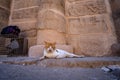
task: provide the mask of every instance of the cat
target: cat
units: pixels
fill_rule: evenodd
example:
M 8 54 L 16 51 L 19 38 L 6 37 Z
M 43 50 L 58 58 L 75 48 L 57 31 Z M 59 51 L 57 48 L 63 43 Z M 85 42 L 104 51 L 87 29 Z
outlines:
M 39 59 L 42 60 L 46 58 L 54 58 L 58 59 L 63 58 L 83 58 L 84 56 L 85 55 L 78 56 L 80 55 L 76 55 L 72 53 L 70 53 L 64 50 L 58 49 L 56 49 L 56 43 L 55 42 L 51 43 L 52 42 L 46 42 L 45 40 L 45 44 L 43 56 Z

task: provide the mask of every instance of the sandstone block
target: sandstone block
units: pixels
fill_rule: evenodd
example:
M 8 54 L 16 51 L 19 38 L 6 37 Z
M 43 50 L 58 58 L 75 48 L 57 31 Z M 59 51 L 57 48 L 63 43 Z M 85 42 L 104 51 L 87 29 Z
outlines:
M 57 59 L 45 59 L 41 61 L 38 62 L 37 66 L 44 67 L 44 68 L 51 67 L 51 68 L 55 67 L 59 67 L 60 69 L 60 67 L 71 68 L 69 69 L 74 68 L 81 68 L 79 67 L 83 68 L 96 68 L 106 66 L 104 65 L 108 66 L 109 68 L 114 67 L 115 69 L 115 66 L 113 66 L 109 67 L 109 65 L 119 65 L 120 63 L 120 58 L 118 57 L 87 57 L 83 58 L 71 58 Z M 90 69 L 88 69 L 87 73 L 90 74 L 88 73 Z M 112 79 L 108 78 L 110 79 L 108 80 L 114 80 Z M 77 79 L 76 80 L 78 79 L 78 80 L 81 80 L 79 79 L 77 77 Z M 83 79 L 86 80 L 88 79 Z M 119 69 L 119 66 L 118 67 Z M 96 75 L 96 72 L 95 73 Z
M 36 46 L 31 46 L 29 49 L 28 56 L 34 58 L 38 58 L 43 56 L 44 45 L 34 45 Z
M 36 37 L 27 37 L 28 43 L 28 49 L 32 46 L 36 45 L 37 40 Z
M 29 57 L 36 58 L 42 57 L 43 55 L 44 45 L 37 45 L 33 46 L 29 48 L 29 52 L 28 53 Z M 60 49 L 73 53 L 73 47 L 69 45 L 56 45 L 56 48 Z
M 20 33 L 20 37 L 35 37 L 37 35 L 37 31 L 35 30 L 28 30 L 30 31 L 25 31 Z
M 111 46 L 111 55 L 114 56 L 120 56 L 120 44 L 118 43 L 114 44 Z
M 66 24 L 65 17 L 58 14 L 52 11 L 46 10 L 48 11 L 42 12 L 39 13 L 39 16 L 38 21 L 39 19 L 38 25 L 38 29 L 50 29 L 55 30 L 61 32 L 66 32 L 66 26 L 65 28 Z
M 105 20 L 108 18 L 104 15 L 98 15 L 96 16 L 85 16 L 78 18 L 70 18 L 68 24 L 69 22 L 69 29 L 68 27 L 69 31 L 68 29 L 69 32 L 67 33 L 72 34 L 79 34 L 94 33 L 104 33 L 108 31 L 108 27 L 111 27 L 106 25 L 109 23 Z
M 28 9 L 30 8 L 21 10 L 15 11 L 13 11 L 12 18 L 13 19 L 26 19 L 26 18 L 30 19 L 31 18 L 32 19 L 37 18 L 38 8 L 39 7 L 33 8 Z
M 40 3 L 40 9 L 39 7 L 40 10 L 39 11 L 47 9 L 51 9 L 56 10 L 64 14 L 65 12 L 65 5 L 64 0 L 41 0 Z
M 9 11 L 6 10 L 0 7 L 0 21 L 8 21 L 9 15 Z
M 120 42 L 120 15 L 119 17 L 120 9 L 120 4 L 119 6 L 120 1 L 118 0 L 110 0 L 111 7 L 112 11 L 112 14 L 115 26 L 116 35 L 117 35 L 118 42 Z M 119 52 L 118 51 L 118 53 L 119 53 Z
M 83 35 L 78 35 L 74 36 L 76 35 L 72 36 L 73 35 L 69 36 L 72 37 L 68 39 L 69 44 L 73 46 L 75 50 L 75 53 L 78 54 L 82 54 L 88 56 L 103 56 L 110 55 L 110 49 L 112 45 L 112 44 L 116 43 L 116 41 L 115 37 L 105 34 L 101 34 L 97 35 L 85 35 L 87 36 Z
M 67 0 L 66 5 L 66 15 L 69 16 L 80 16 L 89 15 L 102 14 L 107 12 L 105 1 L 106 0 Z
M 40 44 L 44 44 L 44 41 L 56 42 L 58 44 L 66 44 L 65 34 L 57 32 L 58 31 L 52 30 L 39 30 L 37 33 L 37 44 L 39 45 Z
M 13 4 L 14 8 L 14 9 L 18 9 L 23 8 L 35 6 L 39 6 L 39 1 L 41 0 L 14 0 L 14 6 Z
M 10 23 L 8 24 L 19 23 L 31 22 L 29 23 L 33 22 L 37 22 L 37 18 L 23 18 L 19 19 L 10 19 L 12 20 L 8 22 Z
M 0 5 L 4 7 L 9 9 L 10 8 L 11 0 L 0 0 Z
M 25 31 L 32 30 L 37 28 L 37 22 L 35 21 L 30 21 L 26 22 L 13 22 L 10 24 L 14 25 L 17 25 L 20 29 L 21 31 Z
M 111 8 L 113 12 L 120 11 L 118 9 L 120 8 L 120 4 L 119 6 L 120 1 L 118 0 L 110 0 L 110 2 Z
M 2 29 L 6 26 L 7 26 L 7 23 L 0 22 L 0 33 Z
M 5 38 L 0 37 L 0 47 L 1 45 L 4 46 L 5 42 Z

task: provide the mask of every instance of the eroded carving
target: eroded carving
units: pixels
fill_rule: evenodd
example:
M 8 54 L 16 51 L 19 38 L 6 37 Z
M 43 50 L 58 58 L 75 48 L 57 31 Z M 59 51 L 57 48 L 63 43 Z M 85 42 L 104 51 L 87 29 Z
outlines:
M 0 21 L 8 21 L 9 16 L 9 12 L 5 10 L 2 8 L 0 8 Z
M 14 9 L 18 9 L 23 8 L 35 6 L 39 6 L 39 1 L 41 0 L 14 0 Z
M 91 17 L 87 17 L 75 18 L 69 19 L 69 23 L 70 27 L 69 25 L 70 29 L 69 27 L 70 30 L 69 30 L 71 34 L 78 34 L 93 33 L 103 33 L 107 31 L 107 27 L 106 22 L 104 19 L 104 16 L 89 16 Z
M 37 18 L 38 8 L 38 7 L 34 8 L 26 9 L 15 11 L 13 12 L 12 19 L 18 19 L 31 18 Z
M 48 11 L 44 12 L 42 14 L 42 11 L 39 15 L 39 19 L 38 28 L 41 29 L 51 29 L 56 30 L 60 32 L 66 32 L 66 28 L 65 25 L 66 27 L 66 22 L 64 17 L 52 11 Z
M 98 14 L 102 14 L 107 12 L 105 4 L 105 1 L 103 0 L 98 0 L 84 1 L 78 0 L 80 1 L 77 1 L 73 3 L 67 3 L 69 4 L 65 6 L 67 6 L 67 11 L 66 12 L 67 16 L 77 16 L 90 15 Z

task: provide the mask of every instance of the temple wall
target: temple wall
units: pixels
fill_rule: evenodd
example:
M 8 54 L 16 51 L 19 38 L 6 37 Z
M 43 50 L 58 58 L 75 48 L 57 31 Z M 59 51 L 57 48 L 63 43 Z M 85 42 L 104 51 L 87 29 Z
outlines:
M 9 24 L 14 25 L 20 26 L 18 27 L 20 28 L 22 32 L 21 31 L 20 37 L 28 39 L 28 47 L 35 45 L 36 45 L 36 44 L 37 28 L 36 30 L 37 26 L 37 20 L 39 5 L 39 0 L 12 0 L 11 14 L 10 17 Z
M 118 0 L 110 0 L 111 7 L 112 11 L 113 14 L 112 14 L 115 26 L 116 33 L 117 35 L 117 39 L 120 44 L 120 1 Z
M 8 25 L 9 16 L 10 12 L 10 4 L 11 0 L 0 0 L 0 33 L 2 29 L 2 28 Z M 0 46 L 3 46 L 5 43 L 5 39 L 1 37 L 0 38 Z
M 109 55 L 111 51 L 110 52 L 111 47 L 115 42 L 116 44 L 116 37 L 113 23 L 112 18 L 111 8 L 110 7 L 109 0 L 66 0 L 66 11 L 65 13 L 67 17 L 67 28 L 68 40 L 68 44 L 70 44 L 74 46 L 74 51 L 75 49 L 76 54 L 83 54 L 87 56 L 102 56 Z
M 88 56 L 103 56 L 110 55 L 111 51 L 111 46 L 115 43 L 117 42 L 116 39 L 115 31 L 113 22 L 112 18 L 112 14 L 110 6 L 109 0 L 13 0 L 12 4 L 10 20 L 9 19 L 9 24 L 11 24 L 18 25 L 22 32 L 20 36 L 28 39 L 28 46 L 30 47 L 34 45 L 43 45 L 44 41 L 48 41 L 57 42 L 57 44 L 66 45 L 71 45 L 74 49 L 74 53 L 79 55 L 82 54 Z
M 66 31 L 66 25 L 65 14 L 64 16 L 65 11 L 64 0 L 40 0 L 40 5 L 38 15 L 38 24 L 37 31 L 38 29 L 37 34 L 37 44 L 44 44 L 44 41 L 56 42 L 58 44 L 66 44 L 66 39 L 65 35 Z

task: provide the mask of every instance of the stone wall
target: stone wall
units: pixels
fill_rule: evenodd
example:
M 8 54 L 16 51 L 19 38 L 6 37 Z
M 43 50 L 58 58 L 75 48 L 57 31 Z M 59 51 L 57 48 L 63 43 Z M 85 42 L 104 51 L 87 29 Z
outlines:
M 66 40 L 65 36 L 66 30 L 66 22 L 64 14 L 65 13 L 64 0 L 41 0 L 40 3 L 40 5 L 38 15 L 38 24 L 37 31 L 38 29 L 37 36 L 37 44 L 43 44 L 45 40 L 46 41 L 50 41 L 55 42 L 58 44 L 66 44 Z
M 20 28 L 22 32 L 21 31 L 20 37 L 28 39 L 28 45 L 29 47 L 35 45 L 36 45 L 36 40 L 37 30 L 36 32 L 37 28 L 36 30 L 37 26 L 37 18 L 39 6 L 39 0 L 12 0 L 12 3 L 11 12 L 9 24 L 14 25 L 20 26 L 18 27 Z
M 8 25 L 9 16 L 10 12 L 10 4 L 11 0 L 0 0 L 0 31 L 1 33 L 2 28 Z M 0 38 L 0 44 L 1 46 L 4 45 L 5 41 L 5 39 L 1 37 Z
M 120 1 L 118 0 L 110 0 L 111 7 L 112 9 L 113 17 L 115 25 L 116 32 L 118 41 L 120 44 Z
M 76 54 L 83 54 L 89 56 L 102 56 L 109 55 L 112 44 L 116 43 L 116 38 L 115 34 L 114 27 L 111 15 L 112 14 L 111 11 L 110 7 L 109 0 L 66 0 L 66 11 L 65 13 L 67 17 L 67 23 L 68 31 L 67 29 L 68 39 L 68 44 L 70 44 L 74 46 L 74 51 L 75 49 Z
M 74 48 L 74 53 L 77 54 L 83 54 L 87 56 L 102 56 L 109 55 L 111 51 L 111 46 L 115 43 L 117 42 L 113 23 L 112 18 L 112 14 L 109 2 L 109 0 L 13 0 L 12 4 L 10 20 L 10 24 L 18 25 L 21 30 L 22 30 L 21 37 L 27 38 L 28 40 L 28 46 L 30 47 L 34 45 L 40 45 L 44 44 L 44 41 L 50 41 L 57 42 L 57 44 L 68 45 L 72 45 Z

